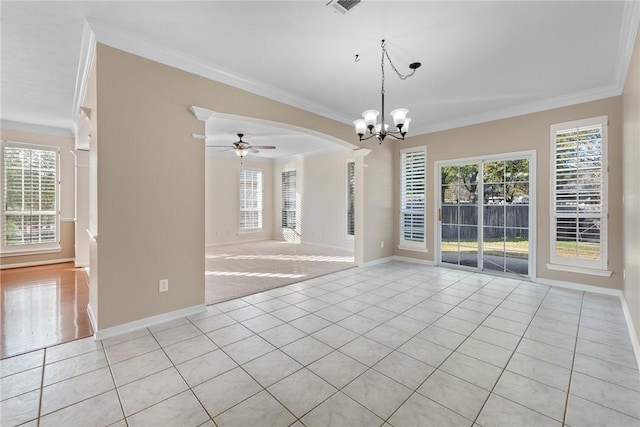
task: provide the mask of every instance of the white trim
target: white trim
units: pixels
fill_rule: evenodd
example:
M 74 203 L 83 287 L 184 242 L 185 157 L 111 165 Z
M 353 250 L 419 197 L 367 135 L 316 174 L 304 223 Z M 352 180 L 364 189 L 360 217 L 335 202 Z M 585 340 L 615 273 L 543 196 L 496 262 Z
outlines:
M 97 331 L 97 322 L 94 313 L 90 304 L 89 302 L 87 305 L 87 312 L 92 329 L 94 332 L 94 338 L 95 336 L 95 331 Z
M 428 163 L 427 145 L 405 148 L 400 149 L 399 158 L 399 190 L 398 223 L 399 228 L 398 247 L 408 248 L 406 250 L 414 250 L 419 252 L 427 249 L 427 229 L 426 225 L 427 217 L 427 191 L 428 181 L 427 177 Z M 424 207 L 422 210 L 423 222 L 423 241 L 407 240 L 404 239 L 404 230 L 403 225 L 404 221 L 403 217 L 405 194 L 403 187 L 404 182 L 403 177 L 403 171 L 404 157 L 406 153 L 413 154 L 422 154 L 424 157 L 424 172 L 422 176 L 424 191 L 423 199 Z
M 550 189 L 549 193 L 550 247 L 550 263 L 546 266 L 551 269 L 559 270 L 561 266 L 580 268 L 584 270 L 585 274 L 595 274 L 608 277 L 612 274 L 607 271 L 608 263 L 608 247 L 609 237 L 608 233 L 609 211 L 608 200 L 609 186 L 609 162 L 608 158 L 609 144 L 608 132 L 609 124 L 607 115 L 598 116 L 558 123 L 551 124 L 549 128 L 550 155 L 549 157 L 551 178 L 549 182 Z M 574 256 L 560 256 L 556 255 L 557 219 L 562 217 L 556 210 L 556 181 L 558 176 L 556 166 L 556 150 L 557 146 L 556 135 L 557 131 L 569 131 L 592 126 L 599 126 L 601 130 L 600 147 L 601 154 L 600 159 L 602 177 L 600 199 L 601 207 L 600 216 L 600 233 L 599 238 L 600 244 L 599 253 L 600 259 L 596 261 Z M 578 213 L 576 218 L 584 218 L 589 217 L 586 213 Z M 596 274 L 596 270 L 600 270 L 605 274 Z M 557 268 L 549 267 L 551 265 Z
M 278 101 L 349 125 L 353 119 L 328 108 L 288 92 L 211 64 L 180 51 L 141 38 L 133 33 L 92 18 L 86 18 L 95 35 L 96 41 L 176 68 Z M 624 20 L 621 33 L 626 38 L 621 41 L 620 52 L 616 66 L 616 83 L 569 94 L 534 101 L 529 103 L 486 112 L 476 115 L 414 128 L 412 134 L 418 135 L 537 112 L 558 108 L 620 95 L 630 60 L 631 52 L 628 40 L 635 36 L 633 29 L 638 23 L 638 12 L 630 6 L 624 9 L 625 16 L 630 8 L 630 17 Z
M 60 222 L 62 223 L 63 222 L 74 222 L 77 220 L 74 218 L 60 218 Z
M 445 122 L 435 123 L 428 126 L 418 127 L 412 128 L 412 135 L 417 135 L 431 133 L 444 130 L 451 129 L 482 123 L 524 115 L 564 107 L 621 95 L 621 90 L 618 89 L 617 84 L 612 84 L 565 95 L 544 99 L 525 104 L 512 106 L 502 109 L 487 112 L 473 116 L 470 116 Z
M 598 294 L 614 296 L 621 296 L 622 294 L 621 290 L 583 284 L 573 282 L 569 282 L 542 278 L 538 278 L 534 283 L 552 286 L 586 292 L 590 292 Z
M 62 248 L 59 243 L 54 243 L 55 246 L 42 248 L 42 249 L 33 248 L 27 249 L 8 250 L 6 249 L 0 254 L 0 258 L 20 256 L 36 255 L 62 252 Z
M 362 265 L 357 265 L 360 267 L 369 267 L 384 263 L 395 260 L 395 256 L 388 256 L 390 257 L 380 258 L 362 263 Z
M 582 274 L 599 276 L 604 277 L 610 277 L 613 273 L 612 271 L 606 270 L 595 269 L 583 267 L 574 266 L 557 264 L 547 263 L 546 266 L 547 269 L 557 271 L 562 271 Z
M 427 253 L 429 252 L 427 248 L 423 247 L 416 247 L 408 246 L 405 244 L 399 244 L 398 246 L 397 244 L 397 249 L 407 251 L 411 251 L 421 253 Z
M 296 131 L 308 135 L 324 139 L 337 145 L 353 151 L 354 157 L 364 157 L 372 151 L 367 149 L 362 149 L 346 140 L 340 139 L 332 135 L 288 123 L 280 122 L 252 117 L 223 113 L 215 111 L 202 107 L 193 105 L 188 108 L 197 120 L 205 122 L 210 119 L 218 118 L 228 120 L 234 120 L 242 122 L 247 122 L 261 125 L 279 127 L 287 130 Z M 290 159 L 297 159 L 307 157 L 297 154 L 277 159 L 278 162 Z M 316 152 L 307 154 L 323 154 Z M 204 140 L 200 139 L 202 142 L 204 145 Z
M 95 35 L 90 26 L 89 22 L 85 19 L 83 23 L 83 29 L 79 63 L 76 78 L 74 98 L 72 107 L 71 116 L 75 118 L 80 114 L 81 108 L 84 101 L 92 64 L 95 53 L 96 42 Z M 77 124 L 73 122 L 74 134 L 77 134 Z
M 437 265 L 434 261 L 422 259 L 413 258 L 409 257 L 394 255 L 392 260 L 399 261 L 408 262 L 426 265 L 435 267 Z
M 441 184 L 441 174 L 440 170 L 442 166 L 446 166 L 457 165 L 463 163 L 477 163 L 481 166 L 483 162 L 518 159 L 526 158 L 529 162 L 529 222 L 528 227 L 529 243 L 528 274 L 525 279 L 534 282 L 536 279 L 537 263 L 536 252 L 536 230 L 537 192 L 536 183 L 537 179 L 536 175 L 537 165 L 537 149 L 513 152 L 492 154 L 455 159 L 435 161 L 434 164 L 434 240 L 434 262 L 436 266 L 458 269 L 463 266 L 458 266 L 440 263 L 441 254 L 440 245 L 440 222 L 437 209 L 441 209 L 440 190 Z M 507 272 L 502 274 L 498 272 L 481 271 L 477 268 L 473 267 L 470 270 L 463 267 L 464 271 L 473 271 L 485 274 L 496 275 L 503 277 L 507 277 L 513 274 Z
M 89 237 L 89 239 L 96 243 L 98 242 L 98 236 L 96 233 L 89 229 L 87 229 L 85 230 Z
M 206 305 L 201 304 L 194 306 L 185 308 L 145 318 L 100 330 L 94 329 L 94 338 L 97 340 L 101 340 L 117 336 L 137 330 L 152 326 L 158 324 L 193 315 L 206 311 Z
M 636 36 L 640 22 L 640 2 L 636 1 L 625 2 L 622 16 L 621 35 L 618 51 L 617 60 L 615 67 L 614 82 L 618 89 L 620 94 L 623 92 L 624 87 L 632 54 Z
M 620 298 L 625 319 L 627 326 L 630 339 L 635 355 L 639 371 L 640 369 L 640 343 L 638 339 L 638 336 L 634 327 L 633 321 L 626 299 L 624 298 L 624 294 L 621 293 Z
M 0 270 L 14 268 L 28 267 L 55 264 L 73 262 L 76 260 L 73 258 L 66 258 L 64 259 L 58 259 L 48 260 L 29 262 L 10 264 L 4 264 L 0 265 Z
M 96 41 L 134 54 L 164 64 L 256 94 L 336 120 L 346 124 L 352 121 L 351 117 L 346 117 L 327 107 L 311 102 L 296 95 L 253 79 L 230 71 L 190 55 L 152 41 L 146 40 L 126 30 L 111 25 L 102 21 L 91 18 L 86 18 L 95 33 Z
M 73 131 L 71 129 L 46 125 L 37 124 L 0 119 L 0 128 L 4 129 L 36 133 L 53 136 L 74 137 Z
M 356 173 L 355 168 L 356 166 L 355 157 L 346 157 L 344 165 L 344 174 L 345 172 L 343 183 L 344 181 L 344 214 L 343 219 L 345 220 L 344 229 L 343 227 L 345 241 L 349 242 L 349 241 L 353 242 L 355 235 L 355 175 Z M 353 192 L 354 199 L 353 208 L 353 234 L 348 234 L 349 224 L 349 165 L 353 163 L 353 181 L 354 179 Z

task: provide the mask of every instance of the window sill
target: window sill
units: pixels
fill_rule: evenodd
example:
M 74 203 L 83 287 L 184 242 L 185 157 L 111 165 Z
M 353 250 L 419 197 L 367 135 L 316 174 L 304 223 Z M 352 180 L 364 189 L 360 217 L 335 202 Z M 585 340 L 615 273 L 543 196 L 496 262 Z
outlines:
M 400 250 L 410 251 L 422 253 L 428 253 L 428 249 L 419 247 L 414 247 L 402 245 L 398 245 L 397 248 Z
M 35 255 L 45 254 L 52 253 L 58 253 L 62 252 L 62 247 L 60 246 L 50 248 L 42 249 L 29 249 L 4 251 L 0 255 L 1 258 L 8 257 L 22 256 Z
M 550 264 L 546 264 L 547 269 L 551 270 L 569 272 L 582 274 L 599 276 L 604 277 L 610 277 L 613 273 L 612 271 L 573 266 L 554 264 Z

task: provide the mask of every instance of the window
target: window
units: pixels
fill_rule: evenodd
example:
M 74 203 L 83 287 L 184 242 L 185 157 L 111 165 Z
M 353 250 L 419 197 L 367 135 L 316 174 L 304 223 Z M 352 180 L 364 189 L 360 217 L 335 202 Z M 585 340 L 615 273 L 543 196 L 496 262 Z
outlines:
M 35 251 L 59 248 L 58 230 L 59 226 L 58 199 L 58 149 L 17 143 L 3 142 L 2 147 L 2 248 L 3 252 L 16 252 Z
M 607 268 L 606 247 L 607 214 L 606 193 L 607 184 L 606 177 L 607 116 L 594 118 L 559 124 L 551 125 L 552 163 L 553 179 L 551 191 L 552 197 L 551 204 L 552 214 L 551 240 L 552 244 L 551 263 L 554 264 L 603 270 Z
M 426 168 L 426 147 L 406 149 L 401 150 L 401 154 L 400 225 L 400 249 L 417 249 L 426 250 L 425 229 Z
M 296 170 L 292 171 L 283 171 L 281 175 L 282 191 L 282 228 L 296 230 L 297 213 L 296 186 Z
M 258 170 L 244 169 L 240 171 L 240 217 L 239 219 L 241 231 L 250 231 L 262 229 L 263 213 L 263 173 Z
M 355 161 L 347 161 L 347 173 L 346 177 L 347 191 L 347 205 L 346 232 L 347 236 L 354 236 L 355 232 Z

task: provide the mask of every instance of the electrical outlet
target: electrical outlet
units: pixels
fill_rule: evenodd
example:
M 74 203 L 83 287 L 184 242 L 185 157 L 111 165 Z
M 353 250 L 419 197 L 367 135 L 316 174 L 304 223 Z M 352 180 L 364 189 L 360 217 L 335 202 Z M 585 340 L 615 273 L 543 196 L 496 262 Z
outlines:
M 383 248 L 384 248 L 384 241 L 381 241 L 380 243 L 380 247 Z
M 169 283 L 168 279 L 162 279 L 160 280 L 159 281 L 159 292 L 167 292 L 169 289 Z

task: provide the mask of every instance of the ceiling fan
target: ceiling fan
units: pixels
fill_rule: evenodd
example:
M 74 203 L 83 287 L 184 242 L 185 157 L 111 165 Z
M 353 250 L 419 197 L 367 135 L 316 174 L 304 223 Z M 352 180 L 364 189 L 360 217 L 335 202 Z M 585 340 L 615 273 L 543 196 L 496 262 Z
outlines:
M 238 157 L 242 158 L 248 154 L 249 152 L 254 153 L 258 153 L 260 148 L 261 150 L 270 149 L 276 149 L 276 146 L 253 146 L 248 142 L 242 140 L 245 134 L 239 133 L 237 135 L 240 140 L 233 142 L 231 146 L 225 145 L 219 145 L 205 146 L 208 148 L 225 148 L 232 149 Z

